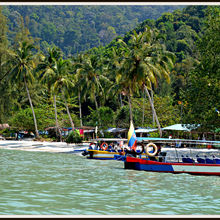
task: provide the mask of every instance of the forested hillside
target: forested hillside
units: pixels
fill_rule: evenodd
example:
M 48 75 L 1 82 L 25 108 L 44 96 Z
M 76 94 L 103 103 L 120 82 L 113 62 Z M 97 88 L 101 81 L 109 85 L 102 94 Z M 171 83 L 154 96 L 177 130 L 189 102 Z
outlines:
M 32 131 L 43 130 L 47 127 L 55 126 L 57 130 L 56 138 L 60 137 L 59 132 L 61 127 L 69 127 L 94 126 L 98 125 L 101 130 L 110 127 L 129 127 L 129 122 L 133 121 L 135 126 L 149 127 L 158 127 L 158 136 L 162 136 L 161 128 L 175 123 L 194 124 L 199 124 L 202 133 L 215 135 L 210 138 L 215 138 L 219 135 L 220 121 L 220 24 L 220 6 L 203 6 L 197 5 L 163 13 L 158 17 L 154 7 L 150 8 L 143 6 L 112 6 L 110 11 L 101 6 L 74 6 L 77 11 L 70 10 L 69 6 L 62 6 L 63 10 L 59 10 L 50 6 L 44 7 L 34 6 L 35 10 L 39 10 L 39 15 L 28 7 L 24 10 L 23 6 L 4 7 L 4 14 L 0 12 L 0 77 L 0 123 L 9 123 L 14 129 L 27 129 Z M 147 12 L 157 19 L 145 19 L 143 15 L 138 16 L 137 10 Z M 23 20 L 15 9 L 24 16 L 29 15 Z M 117 23 L 116 19 L 120 17 L 123 22 Z M 138 23 L 140 18 L 144 22 Z M 64 14 L 56 17 L 60 13 Z
M 169 6 L 134 6 L 112 5 L 107 6 L 101 5 L 94 6 L 80 5 L 72 5 L 28 6 L 19 5 L 17 6 L 4 6 L 4 14 L 9 20 L 9 29 L 15 32 L 21 15 L 24 19 L 26 24 L 31 34 L 35 38 L 40 38 L 41 48 L 44 49 L 52 43 L 61 48 L 65 54 L 74 54 L 78 52 L 87 50 L 90 48 L 105 45 L 115 38 L 117 36 L 122 35 L 131 30 L 138 24 L 147 19 L 155 19 L 165 12 L 170 12 L 178 8 L 182 8 L 184 7 L 179 5 Z

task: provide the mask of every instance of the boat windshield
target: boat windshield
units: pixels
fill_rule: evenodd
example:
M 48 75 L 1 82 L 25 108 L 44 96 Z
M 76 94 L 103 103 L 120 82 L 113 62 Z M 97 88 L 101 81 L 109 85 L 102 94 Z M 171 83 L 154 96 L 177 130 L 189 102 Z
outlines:
M 190 149 L 180 148 L 182 149 L 176 148 L 169 148 L 171 149 L 162 150 L 162 152 L 166 152 L 166 155 L 164 159 L 165 162 L 188 162 L 192 161 L 193 162 L 197 162 L 208 159 L 212 160 L 217 158 L 220 159 L 220 151 L 216 149 Z M 200 160 L 201 159 L 203 160 Z

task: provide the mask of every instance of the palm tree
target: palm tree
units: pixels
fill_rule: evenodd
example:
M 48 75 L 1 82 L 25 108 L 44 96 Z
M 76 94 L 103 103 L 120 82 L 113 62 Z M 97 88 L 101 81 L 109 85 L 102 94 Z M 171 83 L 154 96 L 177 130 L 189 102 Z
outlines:
M 97 112 L 99 114 L 98 110 L 99 106 L 97 98 L 97 94 L 101 93 L 102 96 L 104 96 L 104 92 L 103 88 L 101 84 L 101 80 L 106 78 L 102 73 L 102 61 L 101 63 L 102 58 L 97 55 L 92 54 L 85 54 L 83 57 L 82 63 L 78 66 L 77 71 L 77 77 L 82 87 L 82 90 L 86 90 L 92 101 L 94 101 Z M 100 125 L 100 121 L 99 119 L 99 123 Z
M 67 102 L 67 99 L 70 95 L 70 89 L 74 87 L 75 86 L 69 74 L 69 67 L 70 61 L 68 60 L 63 60 L 62 58 L 58 58 L 60 59 L 56 61 L 56 64 L 57 78 L 53 86 L 54 93 L 57 94 L 58 94 L 60 91 L 64 100 L 65 105 L 68 115 L 73 132 L 75 130 L 74 125 L 69 109 Z
M 91 101 L 95 102 L 95 106 L 98 116 L 99 112 L 98 108 L 104 104 L 106 100 L 108 87 L 111 83 L 110 79 L 107 76 L 108 71 L 106 65 L 107 63 L 102 54 L 102 51 L 95 51 L 94 53 L 80 54 L 76 57 L 73 57 L 72 64 L 72 72 L 74 73 L 75 85 L 75 89 L 78 94 L 79 103 L 80 121 L 82 127 L 82 119 L 81 100 L 87 98 L 85 97 L 90 97 Z M 99 124 L 101 124 L 100 121 L 99 119 Z M 100 119 L 100 117 L 97 118 Z
M 122 107 L 123 107 L 124 103 L 123 105 L 122 92 L 123 88 L 121 84 L 115 81 L 119 81 L 119 78 L 116 76 L 120 76 L 120 63 L 121 51 L 118 49 L 114 47 L 112 47 L 110 52 L 108 53 L 108 57 L 107 61 L 108 63 L 107 67 L 108 69 L 107 73 L 108 73 L 109 84 L 107 94 L 107 98 L 108 96 L 112 98 L 112 97 L 116 97 L 118 98 L 119 106 Z
M 8 75 L 9 76 L 12 83 L 16 83 L 16 84 L 20 83 L 24 83 L 28 98 L 30 105 L 32 110 L 35 128 L 36 138 L 39 138 L 38 128 L 37 126 L 37 122 L 31 98 L 28 86 L 29 83 L 33 83 L 34 79 L 33 72 L 33 70 L 35 66 L 34 60 L 34 56 L 32 52 L 32 49 L 34 49 L 34 45 L 25 41 L 21 42 L 19 42 L 19 45 L 15 52 L 11 52 L 12 60 L 9 62 L 12 62 L 13 66 Z
M 56 128 L 56 132 L 60 139 L 61 142 L 62 140 L 62 136 L 59 125 L 58 120 L 57 114 L 56 97 L 57 94 L 56 94 L 53 86 L 59 78 L 60 77 L 60 73 L 61 72 L 57 71 L 57 62 L 61 56 L 61 50 L 55 47 L 48 49 L 48 56 L 46 57 L 42 56 L 41 58 L 41 62 L 38 66 L 37 68 L 37 72 L 39 72 L 39 75 L 41 82 L 47 83 L 48 87 L 48 88 L 51 92 L 53 96 L 53 101 L 55 114 Z
M 148 97 L 160 134 L 162 138 L 162 133 L 159 121 L 157 117 L 153 102 L 151 98 L 150 94 L 148 90 L 152 90 L 151 84 L 157 85 L 157 78 L 162 76 L 169 81 L 169 69 L 173 66 L 174 57 L 172 53 L 166 51 L 163 47 L 158 41 L 158 33 L 149 29 L 151 28 L 146 28 L 145 32 L 137 34 L 135 30 L 127 44 L 123 40 L 119 40 L 124 48 L 123 54 L 124 58 L 120 63 L 120 69 L 118 78 L 120 82 L 126 90 L 128 97 L 130 109 L 130 114 L 132 114 L 130 97 L 134 92 L 138 92 L 138 89 L 143 87 Z M 132 115 L 130 118 L 132 119 Z
M 150 36 L 148 44 L 150 45 L 147 48 L 145 58 L 140 71 L 143 71 L 144 74 L 142 80 L 142 85 L 147 95 L 150 102 L 154 118 L 156 121 L 159 130 L 160 136 L 161 138 L 162 136 L 162 131 L 160 125 L 154 106 L 153 99 L 153 95 L 152 84 L 155 86 L 158 86 L 158 78 L 162 78 L 161 77 L 165 78 L 168 83 L 170 82 L 170 69 L 173 68 L 174 62 L 175 62 L 175 58 L 174 54 L 170 52 L 165 50 L 165 46 L 161 44 L 158 40 L 158 32 L 154 31 L 149 30 L 151 29 L 146 29 L 146 31 L 144 34 L 143 32 L 143 37 L 145 33 L 148 34 Z M 152 92 L 152 95 L 150 95 L 149 90 Z
M 82 98 L 84 98 L 85 97 L 86 91 L 84 84 L 84 80 L 81 74 L 80 74 L 83 68 L 83 66 L 84 54 L 78 54 L 78 56 L 72 58 L 71 67 L 71 72 L 73 76 L 73 79 L 75 83 L 75 88 L 74 86 L 73 91 L 75 91 L 78 97 L 79 109 L 80 124 L 81 128 L 83 126 L 82 117 L 82 104 L 81 106 Z
M 143 55 L 143 52 L 138 48 L 142 43 L 138 38 L 138 37 L 135 31 L 134 34 L 129 42 L 127 43 L 120 39 L 118 40 L 121 44 L 122 49 L 120 55 L 121 56 L 115 55 L 119 57 L 117 61 L 117 58 L 115 62 L 116 67 L 118 67 L 116 73 L 116 81 L 120 86 L 121 93 L 127 96 L 129 105 L 130 117 L 130 121 L 134 122 L 133 121 L 132 108 L 131 97 L 135 92 L 139 92 L 139 84 L 141 84 L 139 77 L 138 68 Z

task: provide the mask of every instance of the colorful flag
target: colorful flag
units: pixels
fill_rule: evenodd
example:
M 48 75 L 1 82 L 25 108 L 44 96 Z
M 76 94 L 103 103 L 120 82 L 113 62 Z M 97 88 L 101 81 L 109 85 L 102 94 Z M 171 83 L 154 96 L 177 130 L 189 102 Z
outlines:
M 134 149 L 135 151 L 137 144 L 137 140 L 136 135 L 132 121 L 130 123 L 130 127 L 128 133 L 128 147 L 130 147 L 130 149 Z
M 83 129 L 79 129 L 80 135 L 82 138 L 84 134 L 84 130 Z

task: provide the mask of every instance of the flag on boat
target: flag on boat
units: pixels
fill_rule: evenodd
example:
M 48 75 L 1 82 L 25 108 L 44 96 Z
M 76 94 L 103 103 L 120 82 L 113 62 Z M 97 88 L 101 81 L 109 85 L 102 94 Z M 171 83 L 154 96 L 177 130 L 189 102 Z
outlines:
M 136 135 L 132 121 L 130 123 L 130 127 L 128 133 L 128 147 L 130 147 L 130 149 L 134 149 L 134 150 L 136 149 L 137 141 Z

